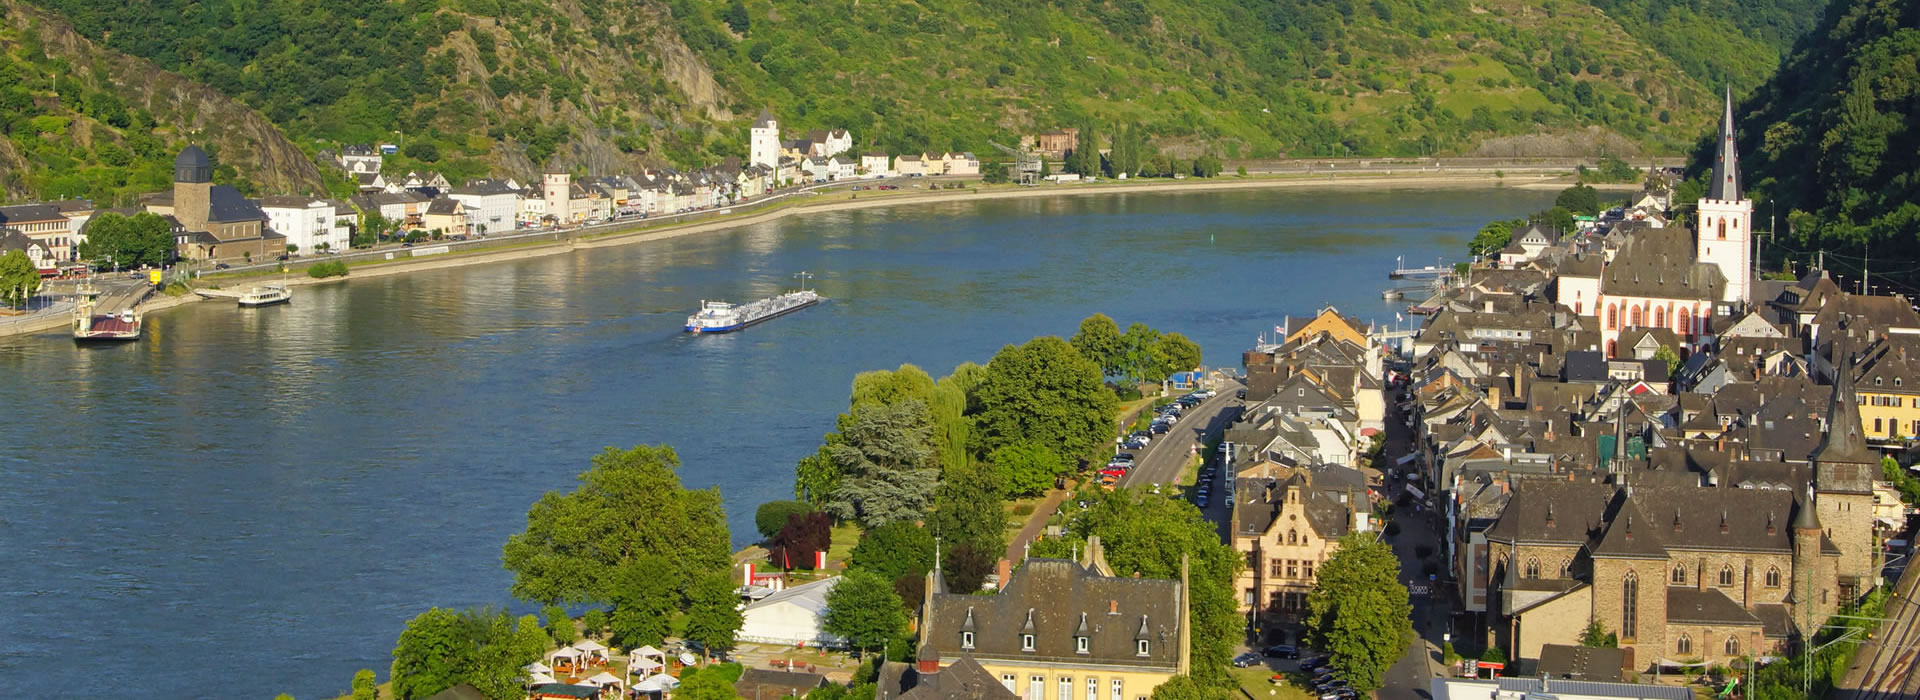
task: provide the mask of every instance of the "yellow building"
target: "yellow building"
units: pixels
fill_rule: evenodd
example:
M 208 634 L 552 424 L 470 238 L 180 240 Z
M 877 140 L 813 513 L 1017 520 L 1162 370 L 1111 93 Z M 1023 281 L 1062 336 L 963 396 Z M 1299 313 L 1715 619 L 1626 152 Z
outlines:
M 1106 563 L 1097 537 L 1090 539 L 1083 562 L 1037 558 L 1027 560 L 992 596 L 945 592 L 938 570 L 930 574 L 920 633 L 923 656 L 940 659 L 943 668 L 963 658 L 971 658 L 1011 692 L 1024 700 L 1145 700 L 1162 683 L 1189 670 L 1190 662 L 1189 615 L 1185 581 L 1117 577 Z
M 1874 440 L 1900 441 L 1920 436 L 1920 337 L 1896 334 L 1874 341 L 1861 355 L 1856 367 L 1855 388 L 1859 398 L 1858 405 L 1865 436 Z
M 1365 475 L 1353 468 L 1329 465 L 1312 468 L 1286 468 L 1264 461 L 1236 474 L 1237 500 L 1234 508 L 1232 543 L 1248 563 L 1237 581 L 1242 611 L 1254 613 L 1264 629 L 1297 622 L 1306 609 L 1306 599 L 1316 583 L 1316 572 L 1338 548 L 1338 540 L 1366 520 L 1371 511 Z
M 1301 338 L 1309 338 L 1320 333 L 1330 334 L 1336 340 L 1348 341 L 1362 348 L 1370 348 L 1371 344 L 1367 335 L 1368 325 L 1358 320 L 1343 316 L 1334 307 L 1328 306 L 1320 311 L 1317 316 L 1310 318 L 1287 317 L 1285 344 L 1292 343 Z

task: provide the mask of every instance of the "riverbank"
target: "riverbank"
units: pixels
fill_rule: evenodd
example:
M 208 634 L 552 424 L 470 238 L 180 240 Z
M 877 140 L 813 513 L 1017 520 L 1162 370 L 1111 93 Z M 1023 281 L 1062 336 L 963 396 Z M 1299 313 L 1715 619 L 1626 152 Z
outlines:
M 1528 189 L 1565 187 L 1567 173 L 1562 170 L 1532 173 L 1417 171 L 1407 172 L 1295 175 L 1201 179 L 1052 184 L 1030 187 L 1014 185 L 978 185 L 965 189 L 918 191 L 834 191 L 812 200 L 778 204 L 762 211 L 691 223 L 663 225 L 637 221 L 625 229 L 584 235 L 561 233 L 531 241 L 516 241 L 495 247 L 353 264 L 345 277 L 311 278 L 302 269 L 284 277 L 272 272 L 207 276 L 201 283 L 207 287 L 242 288 L 269 282 L 282 282 L 290 287 L 340 283 L 412 272 L 525 260 L 586 249 L 652 242 L 774 221 L 794 215 L 971 201 L 1087 196 L 1285 189 L 1381 190 L 1390 189 L 1456 189 L 1507 187 Z M 64 316 L 39 322 L 0 326 L 0 337 L 39 333 L 66 327 L 71 318 Z M 158 296 L 139 306 L 143 314 L 204 300 L 195 294 L 176 297 Z M 417 248 L 392 252 L 414 254 Z

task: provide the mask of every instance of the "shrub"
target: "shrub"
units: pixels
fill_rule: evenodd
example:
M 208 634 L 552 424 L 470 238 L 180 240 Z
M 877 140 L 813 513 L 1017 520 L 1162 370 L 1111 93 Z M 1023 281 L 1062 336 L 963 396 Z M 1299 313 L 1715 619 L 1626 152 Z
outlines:
M 348 265 L 343 261 L 326 261 L 309 266 L 307 271 L 311 278 L 324 278 L 340 276 L 346 276 L 348 272 Z
M 756 528 L 763 537 L 772 538 L 786 525 L 792 514 L 805 513 L 815 510 L 811 505 L 800 501 L 784 500 L 786 501 L 772 501 L 759 506 L 755 514 Z
M 1012 509 L 1013 515 L 1020 517 L 1024 517 L 1031 516 L 1035 510 L 1034 504 L 1030 503 L 1018 503 Z

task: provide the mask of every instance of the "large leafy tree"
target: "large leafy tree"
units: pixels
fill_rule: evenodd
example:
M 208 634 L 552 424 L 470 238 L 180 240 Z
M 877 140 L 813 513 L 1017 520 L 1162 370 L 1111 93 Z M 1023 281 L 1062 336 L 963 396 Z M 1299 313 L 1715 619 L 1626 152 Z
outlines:
M 853 381 L 849 409 L 858 409 L 864 406 L 896 404 L 908 400 L 917 400 L 930 403 L 935 390 L 935 380 L 923 370 L 913 364 L 903 364 L 895 370 L 878 370 L 859 373 Z
M 1307 623 L 1310 643 L 1330 653 L 1332 665 L 1358 690 L 1365 692 L 1381 687 L 1384 674 L 1397 660 L 1411 637 L 1411 608 L 1406 587 L 1399 580 L 1399 563 L 1389 545 L 1364 532 L 1354 532 L 1341 539 L 1338 549 L 1318 570 L 1317 584 L 1309 595 Z
M 615 575 L 611 591 L 611 601 L 615 606 L 609 620 L 613 638 L 620 646 L 630 647 L 661 643 L 670 632 L 670 623 L 682 603 L 681 580 L 676 577 L 675 569 L 665 557 L 654 555 L 634 559 L 623 564 Z
M 581 486 L 569 494 L 549 492 L 530 508 L 527 531 L 510 537 L 503 551 L 504 566 L 515 573 L 512 594 L 522 599 L 543 602 L 610 602 L 610 578 L 629 560 L 652 555 L 663 556 L 680 580 L 693 580 L 703 574 L 730 567 L 730 539 L 718 490 L 684 490 L 675 472 L 680 462 L 670 446 L 640 446 L 624 451 L 610 448 L 593 458 L 591 468 L 580 476 Z
M 866 532 L 849 554 L 850 567 L 873 572 L 890 581 L 896 581 L 904 576 L 923 576 L 932 568 L 935 544 L 931 533 L 917 524 L 906 521 L 895 521 Z
M 1182 554 L 1188 558 L 1191 594 L 1193 676 L 1207 686 L 1225 685 L 1234 642 L 1239 638 L 1244 621 L 1238 609 L 1232 583 L 1245 559 L 1221 541 L 1213 524 L 1188 502 L 1135 490 L 1102 491 L 1095 489 L 1079 494 L 1080 499 L 1089 501 L 1089 508 L 1073 521 L 1068 531 L 1073 541 L 1083 541 L 1089 534 L 1101 537 L 1106 559 L 1119 576 L 1139 575 L 1152 578 L 1179 579 Z M 1036 548 L 1035 555 L 1060 556 L 1059 549 L 1073 546 L 1061 538 L 1046 540 L 1047 549 Z
M 1077 351 L 1100 367 L 1104 376 L 1118 376 L 1122 374 L 1120 364 L 1123 348 L 1121 334 L 1116 321 L 1104 314 L 1097 313 L 1082 320 L 1076 333 L 1069 342 Z
M 1000 479 L 1008 496 L 1029 496 L 1041 494 L 1054 486 L 1059 478 L 1070 472 L 1070 466 L 1048 447 L 1028 442 L 1022 442 L 998 448 L 988 458 L 999 474 Z
M 930 440 L 932 425 L 926 404 L 918 399 L 906 399 L 890 404 L 868 404 L 855 408 L 840 433 L 840 440 L 827 445 L 826 452 L 841 475 L 838 485 L 823 505 L 824 510 L 840 520 L 860 522 L 863 527 L 874 528 L 891 521 L 918 519 L 926 512 L 937 480 Z
M 1157 382 L 1165 378 L 1165 359 L 1157 352 L 1161 344 L 1161 333 L 1143 323 L 1136 322 L 1131 324 L 1123 335 L 1120 365 L 1124 376 L 1136 382 Z
M 873 572 L 860 569 L 853 569 L 842 575 L 826 598 L 827 610 L 821 628 L 826 632 L 846 639 L 853 648 L 863 652 L 878 649 L 905 631 L 907 622 L 902 601 L 895 592 L 892 582 Z
M 738 696 L 734 682 L 713 667 L 690 674 L 674 691 L 673 696 L 679 700 L 735 700 Z
M 738 606 L 738 599 L 733 582 L 728 574 L 722 572 L 702 576 L 692 585 L 688 593 L 689 603 L 684 636 L 687 640 L 701 644 L 706 653 L 731 649 L 734 643 L 734 637 L 744 623 L 743 615 Z
M 1093 459 L 1114 433 L 1118 397 L 1104 385 L 1102 369 L 1059 337 L 1037 337 L 1022 346 L 1006 346 L 994 356 L 976 393 L 974 445 L 979 452 L 989 454 L 1002 447 L 1022 442 L 1050 445 L 1066 459 Z
M 1160 340 L 1156 354 L 1164 363 L 1162 368 L 1169 375 L 1175 372 L 1190 371 L 1199 367 L 1203 359 L 1201 347 L 1182 334 L 1175 332 L 1164 335 Z
M 801 459 L 795 467 L 795 498 L 816 507 L 823 506 L 833 495 L 844 476 L 830 455 L 828 446 L 840 438 L 838 433 L 829 433 L 826 437 L 827 444 L 820 447 L 816 452 Z
M 1487 255 L 1495 253 L 1504 248 L 1510 243 L 1513 234 L 1511 222 L 1497 220 L 1488 223 L 1478 232 L 1469 244 L 1470 252 L 1475 255 Z
M 972 457 L 969 445 L 974 425 L 967 411 L 975 392 L 985 376 L 985 367 L 970 362 L 960 364 L 948 375 L 937 382 L 930 401 L 930 411 L 932 415 L 934 447 L 942 470 L 968 464 Z
M 961 544 L 973 545 L 987 551 L 997 551 L 1005 546 L 1006 515 L 1003 496 L 1006 489 L 993 465 L 975 464 L 950 470 L 937 491 L 935 511 L 926 519 L 930 530 L 950 551 Z
M 538 659 L 546 648 L 543 642 L 530 641 L 525 631 L 529 629 L 524 620 L 519 627 L 506 611 L 492 608 L 472 609 L 461 613 L 436 607 L 409 621 L 394 650 L 390 679 L 394 697 L 403 700 L 428 697 L 458 683 L 470 683 L 489 697 L 500 698 L 516 697 L 522 690 L 518 679 L 523 666 Z
M 15 250 L 0 256 L 0 301 L 10 306 L 19 305 L 37 293 L 42 281 L 39 271 L 32 261 L 23 251 Z
M 772 538 L 784 528 L 792 515 L 799 513 L 806 513 L 815 510 L 811 504 L 801 501 L 776 500 L 761 504 L 756 510 L 755 515 L 756 528 L 763 538 Z
M 792 514 L 787 523 L 769 542 L 768 561 L 785 569 L 814 569 L 816 553 L 827 551 L 831 545 L 832 518 L 826 513 L 814 511 Z
M 130 217 L 115 213 L 104 213 L 92 218 L 86 228 L 87 240 L 80 244 L 78 255 L 101 266 L 116 265 L 122 268 L 135 267 L 142 265 L 164 265 L 174 257 L 175 245 L 171 227 L 163 217 L 142 211 Z
M 352 700 L 378 700 L 377 693 L 377 679 L 375 673 L 370 669 L 362 669 L 354 673 L 351 696 Z

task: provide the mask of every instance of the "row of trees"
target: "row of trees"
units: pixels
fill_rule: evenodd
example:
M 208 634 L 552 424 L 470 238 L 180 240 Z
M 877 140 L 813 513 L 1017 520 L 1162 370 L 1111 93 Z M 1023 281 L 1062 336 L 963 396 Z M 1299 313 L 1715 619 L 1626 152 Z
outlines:
M 1469 253 L 1478 256 L 1490 255 L 1506 247 L 1514 235 L 1537 223 L 1560 235 L 1565 235 L 1573 230 L 1576 216 L 1595 216 L 1618 202 L 1603 201 L 1595 188 L 1583 183 L 1578 183 L 1561 191 L 1557 196 L 1554 206 L 1523 218 L 1491 221 L 1479 230 L 1469 244 Z
M 1189 175 L 1200 177 L 1215 177 L 1223 171 L 1223 161 L 1210 153 L 1191 160 L 1180 159 L 1155 150 L 1148 143 L 1148 135 L 1137 125 L 1123 124 L 1116 128 L 1111 140 L 1109 152 L 1103 156 L 1099 151 L 1099 137 L 1091 123 L 1079 127 L 1075 145 L 1064 158 L 1065 171 L 1089 177 L 1104 175 L 1110 177 L 1170 177 Z
M 1131 323 L 1123 335 L 1114 319 L 1103 314 L 1097 313 L 1083 320 L 1070 342 L 1076 350 L 1099 366 L 1104 376 L 1125 379 L 1136 382 L 1160 382 L 1176 372 L 1192 370 L 1201 365 L 1202 351 L 1198 345 L 1179 333 L 1163 333 L 1139 322 Z
M 77 252 L 80 258 L 94 262 L 96 266 L 131 268 L 143 265 L 162 266 L 172 261 L 176 247 L 171 227 L 163 217 L 147 212 L 141 212 L 130 216 L 113 213 L 103 213 L 92 218 L 86 227 L 87 239 L 80 244 Z

